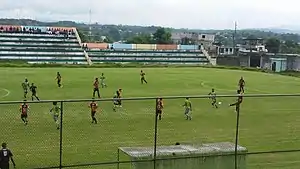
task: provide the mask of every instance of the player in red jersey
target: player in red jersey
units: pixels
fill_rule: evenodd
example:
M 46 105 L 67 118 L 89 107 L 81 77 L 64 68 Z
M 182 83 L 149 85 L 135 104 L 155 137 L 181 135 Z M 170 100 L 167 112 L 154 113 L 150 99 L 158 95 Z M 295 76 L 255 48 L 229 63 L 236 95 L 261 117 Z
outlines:
M 237 101 L 234 103 L 229 105 L 232 106 L 236 106 L 236 110 L 235 111 L 237 112 L 239 110 L 240 106 L 243 101 L 243 97 L 241 91 L 242 90 L 237 90 L 238 98 L 237 96 Z
M 28 123 L 28 118 L 27 120 L 28 116 L 29 106 L 26 102 L 26 100 L 24 100 L 24 101 L 21 105 L 19 109 L 21 113 L 21 119 L 24 123 L 26 126 Z
M 156 112 L 159 118 L 160 121 L 162 118 L 162 113 L 164 106 L 162 98 L 158 98 L 160 99 L 157 99 L 156 108 Z
M 94 89 L 93 90 L 93 99 L 95 96 L 96 91 L 99 99 L 100 97 L 99 85 L 99 81 L 98 78 L 96 78 L 93 84 Z
M 94 101 L 94 97 L 92 101 L 89 105 L 89 107 L 91 110 L 92 123 L 98 124 L 97 123 L 97 118 L 96 120 L 95 115 L 97 111 L 98 106 L 96 102 Z
M 241 77 L 238 84 L 239 88 L 239 90 L 243 93 L 244 93 L 245 81 L 243 78 L 244 77 Z

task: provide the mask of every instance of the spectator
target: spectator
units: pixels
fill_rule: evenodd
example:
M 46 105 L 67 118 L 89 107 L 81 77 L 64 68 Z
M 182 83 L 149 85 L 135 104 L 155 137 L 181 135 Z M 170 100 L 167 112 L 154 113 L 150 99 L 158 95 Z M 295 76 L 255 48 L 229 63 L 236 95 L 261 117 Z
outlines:
M 11 151 L 8 148 L 7 150 L 7 145 L 6 143 L 2 143 L 2 149 L 0 151 L 0 168 L 3 169 L 9 169 L 9 161 L 11 160 L 14 167 L 14 168 L 16 167 L 15 163 L 13 159 L 13 155 Z

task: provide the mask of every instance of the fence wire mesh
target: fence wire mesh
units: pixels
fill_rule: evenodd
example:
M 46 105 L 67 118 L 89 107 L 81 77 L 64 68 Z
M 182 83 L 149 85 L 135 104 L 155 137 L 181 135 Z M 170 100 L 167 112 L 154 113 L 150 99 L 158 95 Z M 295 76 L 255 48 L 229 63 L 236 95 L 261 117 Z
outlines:
M 60 139 L 59 130 L 56 129 L 54 120 L 51 114 L 50 115 L 51 104 L 47 103 L 27 103 L 29 107 L 28 115 L 27 119 L 28 121 L 27 125 L 21 118 L 20 104 L 0 104 L 0 108 L 2 115 L 0 116 L 1 126 L 0 130 L 1 135 L 0 137 L 2 142 L 8 142 L 8 146 L 12 148 L 17 162 L 21 168 L 33 168 L 49 166 L 59 166 L 59 148 L 60 144 L 59 139 Z
M 237 126 L 237 113 L 234 108 L 228 105 L 236 101 L 236 96 L 217 97 L 216 105 L 212 105 L 212 99 L 202 96 L 189 97 L 192 104 L 192 110 L 189 114 L 193 120 L 186 119 L 185 97 L 163 97 L 163 107 L 161 119 L 156 115 L 157 103 L 156 98 L 134 98 L 122 100 L 122 106 L 115 107 L 111 99 L 95 100 L 98 106 L 96 114 L 97 124 L 92 123 L 91 110 L 90 106 L 91 100 L 76 100 L 58 101 L 58 105 L 61 109 L 57 124 L 54 119 L 53 112 L 49 112 L 53 106 L 53 101 L 29 102 L 28 121 L 27 126 L 21 119 L 20 102 L 0 102 L 0 109 L 2 114 L 0 118 L 1 123 L 0 134 L 1 142 L 7 142 L 14 154 L 18 167 L 27 169 L 40 168 L 74 168 L 128 169 L 141 167 L 155 169 L 166 168 L 171 163 L 165 162 L 174 160 L 174 156 L 161 155 L 162 146 L 182 145 L 196 147 L 208 143 L 225 142 L 236 143 L 236 130 L 239 126 L 238 144 L 248 149 L 246 164 L 247 168 L 268 168 L 272 169 L 279 168 L 299 168 L 300 164 L 298 158 L 300 153 L 299 146 L 299 132 L 300 128 L 298 112 L 300 108 L 298 95 L 253 95 L 245 96 L 240 109 L 239 125 Z M 234 153 L 231 147 L 230 154 L 221 154 L 223 159 L 227 159 L 226 164 L 229 168 L 235 168 L 235 159 L 231 156 L 237 156 L 239 169 L 243 156 Z M 194 158 L 202 159 L 202 163 L 208 159 L 205 154 L 194 154 L 190 156 L 176 157 L 176 161 L 190 161 Z M 119 150 L 123 148 L 132 152 L 139 148 L 139 157 L 131 156 Z

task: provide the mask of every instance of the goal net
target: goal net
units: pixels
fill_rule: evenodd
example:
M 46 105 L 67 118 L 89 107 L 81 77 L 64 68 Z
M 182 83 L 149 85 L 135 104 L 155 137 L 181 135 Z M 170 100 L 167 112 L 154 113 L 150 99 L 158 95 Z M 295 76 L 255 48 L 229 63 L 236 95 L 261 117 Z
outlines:
M 212 143 L 195 145 L 189 144 L 180 145 L 164 146 L 158 146 L 156 156 L 156 169 L 197 169 L 201 168 L 210 169 L 231 169 L 235 167 L 235 162 L 234 164 L 235 156 L 234 154 L 235 150 L 235 146 L 233 143 L 225 142 L 219 143 Z M 119 147 L 119 152 L 123 153 L 130 158 L 131 162 L 131 169 L 153 169 L 154 163 L 151 159 L 153 159 L 154 153 L 153 147 Z M 247 149 L 244 147 L 238 146 L 238 169 L 246 169 L 246 157 Z M 143 162 L 136 162 L 140 160 Z M 122 169 L 122 167 L 119 168 Z

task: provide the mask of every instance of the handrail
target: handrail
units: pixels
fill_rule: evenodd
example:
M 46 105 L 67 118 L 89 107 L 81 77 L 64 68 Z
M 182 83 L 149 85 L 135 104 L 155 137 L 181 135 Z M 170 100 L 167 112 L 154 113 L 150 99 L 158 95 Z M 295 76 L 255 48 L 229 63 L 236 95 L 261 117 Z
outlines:
M 82 42 L 78 32 L 76 28 L 74 28 L 74 30 L 75 34 L 80 46 L 82 47 Z M 84 54 L 87 61 L 89 65 L 92 65 L 92 62 L 87 52 L 85 52 L 87 51 L 83 49 Z

